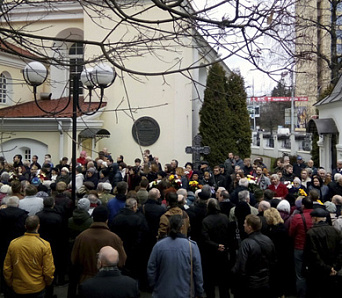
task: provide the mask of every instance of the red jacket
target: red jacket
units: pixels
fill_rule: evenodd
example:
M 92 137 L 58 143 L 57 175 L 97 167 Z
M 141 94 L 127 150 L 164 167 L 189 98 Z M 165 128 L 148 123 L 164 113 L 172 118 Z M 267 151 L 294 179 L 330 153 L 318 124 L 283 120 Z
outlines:
M 285 198 L 288 193 L 288 189 L 287 189 L 286 185 L 282 184 L 284 183 L 279 183 L 278 188 L 277 186 L 277 190 L 273 184 L 272 184 L 267 188 L 271 190 L 276 194 L 275 197 L 280 197 Z
M 304 250 L 305 241 L 306 237 L 306 233 L 304 223 L 301 214 L 295 214 L 292 219 L 290 223 L 289 234 L 294 240 L 294 248 L 300 250 Z M 304 217 L 306 222 L 307 230 L 308 230 L 313 226 L 312 219 L 310 215 L 313 209 L 304 209 L 303 212 Z

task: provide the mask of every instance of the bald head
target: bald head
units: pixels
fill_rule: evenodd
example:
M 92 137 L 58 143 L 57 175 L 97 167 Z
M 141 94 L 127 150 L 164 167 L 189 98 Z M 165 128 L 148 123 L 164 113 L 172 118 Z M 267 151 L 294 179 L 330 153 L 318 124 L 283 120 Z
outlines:
M 98 262 L 98 269 L 99 269 L 103 267 L 113 267 L 117 265 L 119 260 L 119 255 L 117 251 L 113 247 L 109 246 L 105 246 L 99 251 Z
M 261 212 L 265 211 L 266 210 L 271 208 L 271 206 L 269 202 L 264 200 L 263 200 L 261 201 L 260 202 L 258 207 L 258 211 Z

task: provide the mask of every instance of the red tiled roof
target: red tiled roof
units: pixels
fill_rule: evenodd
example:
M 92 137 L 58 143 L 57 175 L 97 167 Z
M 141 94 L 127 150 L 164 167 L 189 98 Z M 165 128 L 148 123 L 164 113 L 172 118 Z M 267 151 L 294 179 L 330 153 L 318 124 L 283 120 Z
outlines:
M 39 105 L 45 110 L 52 113 L 46 113 L 40 110 L 36 105 L 35 101 L 32 101 L 0 109 L 0 117 L 11 118 L 32 118 L 36 117 L 57 118 L 61 118 L 72 117 L 72 99 L 66 108 L 63 112 L 56 114 L 52 114 L 59 111 L 66 106 L 69 98 L 65 97 L 58 100 L 38 100 Z M 99 104 L 98 102 L 92 103 L 84 102 L 84 98 L 80 97 L 79 101 L 79 105 L 81 109 L 85 112 L 89 112 L 94 111 L 98 108 Z M 106 106 L 105 102 L 101 103 L 101 108 Z M 81 112 L 77 111 L 77 116 L 81 116 Z
M 37 56 L 26 50 L 8 42 L 3 40 L 0 40 L 0 51 L 1 51 L 15 55 L 25 56 L 26 57 L 33 58 L 37 58 Z

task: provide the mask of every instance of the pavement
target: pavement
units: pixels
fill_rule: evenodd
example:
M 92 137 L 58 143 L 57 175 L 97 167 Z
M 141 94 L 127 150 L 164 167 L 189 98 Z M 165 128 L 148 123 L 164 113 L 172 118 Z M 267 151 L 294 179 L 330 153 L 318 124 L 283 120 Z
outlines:
M 57 295 L 57 298 L 67 298 L 67 295 L 68 285 L 63 285 L 65 286 L 56 286 L 54 289 L 54 294 Z M 153 294 L 145 292 L 141 292 L 140 294 L 140 298 L 151 298 Z M 219 297 L 218 289 L 216 286 L 216 293 L 215 297 Z M 286 298 L 295 298 L 295 296 L 286 296 Z M 232 293 L 231 296 L 232 297 L 233 297 Z
M 56 297 L 59 298 L 67 298 L 68 284 L 61 286 L 55 286 L 54 289 L 54 295 L 58 296 Z M 140 294 L 140 298 L 148 298 L 152 297 L 152 295 L 151 293 L 141 292 Z

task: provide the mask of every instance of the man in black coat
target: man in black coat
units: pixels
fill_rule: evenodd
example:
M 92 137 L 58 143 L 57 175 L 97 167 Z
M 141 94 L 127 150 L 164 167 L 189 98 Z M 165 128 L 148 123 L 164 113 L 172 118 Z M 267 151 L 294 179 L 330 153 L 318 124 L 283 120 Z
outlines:
M 60 209 L 55 209 L 55 202 L 53 197 L 45 197 L 44 200 L 44 209 L 36 214 L 39 217 L 40 223 L 39 233 L 42 238 L 50 243 L 56 269 L 55 274 L 57 283 L 64 284 L 64 280 L 66 272 L 66 265 L 65 261 L 66 257 L 64 253 L 65 249 L 68 245 L 68 240 L 64 235 L 68 235 L 68 231 L 66 227 L 63 223 L 63 219 L 62 215 L 59 210 Z
M 314 226 L 307 231 L 304 252 L 304 263 L 307 270 L 307 297 L 334 297 L 339 291 L 339 286 L 337 282 L 337 273 L 342 267 L 342 239 L 338 231 L 333 227 L 329 225 L 326 221 L 327 212 L 321 208 L 316 208 L 310 213 Z
M 202 260 L 204 283 L 204 287 L 207 297 L 215 298 L 215 285 L 218 284 L 220 297 L 230 297 L 229 290 L 229 274 L 231 267 L 229 263 L 229 249 L 233 248 L 234 234 L 230 233 L 231 230 L 229 226 L 230 224 L 227 215 L 221 213 L 217 199 L 212 198 L 208 200 L 207 215 L 202 222 L 202 233 L 204 240 L 204 244 L 202 252 Z
M 123 242 L 123 245 L 127 255 L 127 259 L 125 267 L 128 276 L 141 280 L 146 273 L 147 256 L 144 254 L 146 235 L 148 228 L 145 217 L 139 212 L 137 212 L 138 208 L 136 199 L 130 198 L 126 200 L 125 205 L 113 219 L 110 229 L 120 237 Z
M 218 165 L 213 168 L 213 172 L 214 186 L 216 191 L 219 187 L 222 187 L 227 188 L 225 178 L 220 172 L 220 167 Z
M 272 269 L 276 259 L 275 248 L 271 239 L 265 235 L 261 234 L 260 230 L 262 225 L 261 220 L 258 216 L 250 214 L 246 216 L 244 224 L 244 230 L 249 236 L 241 242 L 236 263 L 232 271 L 235 276 L 236 280 L 234 297 L 239 298 L 251 297 L 264 298 L 270 297 L 270 278 Z
M 141 208 L 142 213 L 144 214 L 149 228 L 147 236 L 147 242 L 149 253 L 151 252 L 153 247 L 156 242 L 157 237 L 158 233 L 160 218 L 166 211 L 165 205 L 160 205 L 158 202 L 161 195 L 159 190 L 156 188 L 152 188 L 148 194 L 148 198 L 144 205 Z
M 117 266 L 119 258 L 118 253 L 115 249 L 109 246 L 105 246 L 99 251 L 97 265 L 99 270 L 98 274 L 94 277 L 87 280 L 81 284 L 79 288 L 80 296 L 83 298 L 114 298 L 139 297 L 140 295 L 138 288 L 137 282 L 133 279 L 127 276 L 123 276 Z
M 235 205 L 230 200 L 230 196 L 227 190 L 223 189 L 223 190 L 218 189 L 216 195 L 216 197 L 219 203 L 220 208 L 222 213 L 227 215 L 227 217 L 229 217 L 230 211 Z
M 201 192 L 198 193 L 199 198 L 194 204 L 190 206 L 190 208 L 186 210 L 190 220 L 191 234 L 191 239 L 195 241 L 196 241 L 199 248 L 201 252 L 203 248 L 203 243 L 204 241 L 202 233 L 202 222 L 206 215 L 207 211 L 207 200 L 211 197 L 211 193 L 210 186 L 208 185 L 204 185 Z
M 249 186 L 249 182 L 247 178 L 241 178 L 239 181 L 239 185 L 231 194 L 230 199 L 232 203 L 237 204 L 239 201 L 238 193 L 242 191 L 247 190 L 249 191 L 248 186 Z M 250 193 L 250 205 L 253 206 L 255 205 L 256 201 L 253 193 Z
M 1 235 L 0 240 L 0 258 L 1 288 L 1 292 L 5 291 L 6 284 L 3 278 L 2 270 L 4 261 L 7 251 L 9 245 L 12 240 L 21 236 L 25 233 L 25 222 L 28 215 L 28 212 L 22 209 L 18 208 L 19 204 L 19 198 L 15 196 L 11 196 L 6 199 L 6 204 L 7 208 L 0 209 L 0 227 L 2 227 Z

